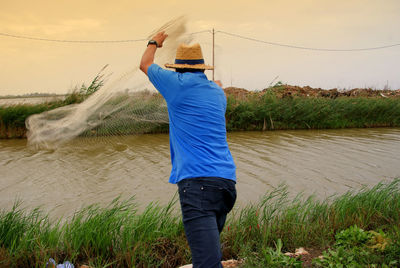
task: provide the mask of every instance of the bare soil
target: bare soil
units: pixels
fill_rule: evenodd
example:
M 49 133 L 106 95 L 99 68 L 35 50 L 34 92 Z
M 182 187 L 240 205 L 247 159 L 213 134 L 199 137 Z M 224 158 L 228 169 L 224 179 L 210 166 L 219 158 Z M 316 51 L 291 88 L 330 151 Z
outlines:
M 312 267 L 312 260 L 321 256 L 323 251 L 327 249 L 320 249 L 310 248 L 306 248 L 306 249 L 309 254 L 303 255 L 301 255 L 301 261 L 303 261 L 303 267 Z

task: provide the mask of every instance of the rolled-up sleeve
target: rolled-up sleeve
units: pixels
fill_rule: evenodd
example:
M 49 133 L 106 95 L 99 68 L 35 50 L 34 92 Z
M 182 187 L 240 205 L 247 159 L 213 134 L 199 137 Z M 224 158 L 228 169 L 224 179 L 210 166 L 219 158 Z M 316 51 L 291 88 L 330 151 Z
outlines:
M 159 92 L 160 92 L 167 102 L 171 102 L 176 95 L 179 89 L 180 85 L 179 80 L 178 73 L 168 70 L 166 70 L 157 65 L 153 63 L 148 69 L 147 73 L 150 81 Z

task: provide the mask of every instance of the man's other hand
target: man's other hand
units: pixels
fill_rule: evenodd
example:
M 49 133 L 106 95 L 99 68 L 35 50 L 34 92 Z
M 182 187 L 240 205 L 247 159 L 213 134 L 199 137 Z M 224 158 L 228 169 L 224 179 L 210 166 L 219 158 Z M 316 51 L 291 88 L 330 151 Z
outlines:
M 162 47 L 163 45 L 164 40 L 169 36 L 163 31 L 158 33 L 151 39 L 156 41 L 158 45 L 158 47 Z

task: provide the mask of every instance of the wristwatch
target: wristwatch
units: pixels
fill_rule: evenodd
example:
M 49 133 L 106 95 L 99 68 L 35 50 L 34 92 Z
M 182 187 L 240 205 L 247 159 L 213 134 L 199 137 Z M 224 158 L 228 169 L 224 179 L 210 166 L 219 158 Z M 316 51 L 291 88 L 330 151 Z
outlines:
M 149 40 L 147 46 L 152 45 L 156 45 L 156 47 L 159 47 L 158 43 L 154 40 L 150 40 L 150 42 Z

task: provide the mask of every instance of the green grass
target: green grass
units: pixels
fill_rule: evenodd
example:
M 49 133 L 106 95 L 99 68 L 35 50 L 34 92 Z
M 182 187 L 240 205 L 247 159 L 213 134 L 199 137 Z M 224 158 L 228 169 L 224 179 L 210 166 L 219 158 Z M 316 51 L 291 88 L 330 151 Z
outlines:
M 226 116 L 227 131 L 248 130 L 320 129 L 380 127 L 400 127 L 400 100 L 396 98 L 366 97 L 340 97 L 335 99 L 319 97 L 297 97 L 279 98 L 273 92 L 262 95 L 255 94 L 245 99 L 238 99 L 229 95 Z M 25 120 L 32 114 L 39 113 L 67 105 L 83 101 L 88 96 L 75 93 L 67 97 L 64 101 L 35 105 L 18 105 L 7 107 L 0 107 L 0 138 L 19 138 L 26 136 Z M 118 111 L 111 116 L 116 120 L 105 127 L 100 126 L 83 134 L 85 136 L 95 135 L 99 136 L 110 135 L 122 135 L 142 133 L 163 133 L 168 132 L 168 123 L 157 123 L 123 120 L 118 120 Z M 153 113 L 158 112 L 166 113 L 165 109 L 160 107 L 159 96 L 154 95 L 154 100 L 148 98 L 144 103 L 130 104 L 128 110 L 121 111 L 126 113 L 124 119 L 130 112 L 133 116 L 136 114 L 142 116 L 145 120 L 147 113 L 150 120 Z M 111 105 L 116 102 L 126 101 L 110 100 L 107 105 Z
M 291 200 L 286 186 L 282 185 L 264 195 L 260 202 L 235 209 L 229 216 L 221 237 L 224 259 L 236 258 L 245 259 L 244 267 L 300 267 L 301 261 L 289 258 L 281 253 L 300 247 L 325 249 L 330 247 L 332 252 L 326 252 L 326 262 L 343 261 L 363 264 L 362 260 L 354 257 L 361 249 L 368 253 L 368 261 L 381 266 L 399 261 L 400 243 L 400 178 L 388 183 L 381 183 L 371 188 L 364 188 L 356 192 L 349 192 L 320 201 L 313 197 L 304 197 L 300 195 Z M 61 219 L 57 222 L 50 222 L 49 217 L 38 210 L 28 211 L 20 209 L 20 204 L 16 204 L 12 210 L 0 212 L 0 266 L 9 267 L 42 267 L 49 258 L 53 256 L 59 263 L 68 260 L 76 264 L 88 264 L 94 267 L 174 267 L 190 262 L 190 252 L 186 242 L 179 212 L 173 211 L 176 201 L 176 196 L 167 206 L 151 204 L 142 212 L 138 212 L 133 199 L 123 201 L 116 199 L 106 207 L 93 205 L 79 211 L 70 219 Z M 354 225 L 366 231 L 373 230 L 381 233 L 389 242 L 385 250 L 377 251 L 366 247 L 360 248 L 367 238 L 357 229 L 351 229 Z M 342 246 L 351 245 L 350 250 L 343 251 Z M 351 231 L 340 232 L 347 229 Z
M 286 129 L 320 129 L 343 128 L 386 127 L 396 127 L 400 126 L 400 100 L 395 98 L 367 97 L 340 97 L 335 99 L 331 98 L 313 97 L 297 97 L 279 98 L 273 93 L 267 93 L 261 96 L 259 95 L 253 95 L 246 99 L 237 99 L 231 96 L 228 98 L 228 102 L 226 115 L 228 131 L 239 130 L 263 130 Z

